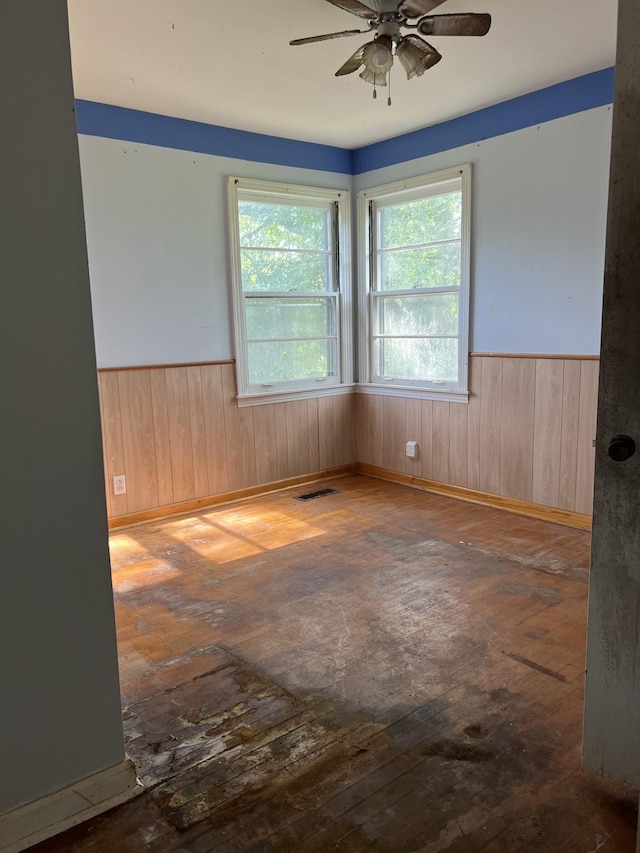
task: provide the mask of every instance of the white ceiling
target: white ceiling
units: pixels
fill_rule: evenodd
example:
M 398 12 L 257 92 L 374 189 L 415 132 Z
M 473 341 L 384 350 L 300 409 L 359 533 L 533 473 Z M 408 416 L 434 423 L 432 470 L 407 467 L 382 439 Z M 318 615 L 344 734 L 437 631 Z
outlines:
M 492 30 L 483 38 L 430 38 L 443 55 L 442 61 L 420 78 L 408 81 L 398 62 L 392 74 L 392 107 L 386 106 L 386 96 L 372 100 L 372 88 L 356 75 L 336 79 L 333 72 L 368 38 L 367 34 L 296 47 L 287 44 L 293 38 L 348 29 L 366 29 L 365 22 L 322 0 L 68 0 L 75 87 L 78 98 L 256 132 L 353 148 L 436 123 L 614 64 L 617 0 L 449 0 L 435 11 L 445 13 L 461 11 L 490 12 L 493 18 Z

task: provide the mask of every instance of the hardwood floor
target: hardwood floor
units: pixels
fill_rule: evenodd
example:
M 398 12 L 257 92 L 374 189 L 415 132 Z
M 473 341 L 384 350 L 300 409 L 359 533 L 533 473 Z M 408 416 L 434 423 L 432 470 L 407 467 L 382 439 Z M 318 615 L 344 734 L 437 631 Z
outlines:
M 632 789 L 580 772 L 580 755 L 589 534 L 353 475 L 332 482 L 338 493 L 304 503 L 293 499 L 307 486 L 112 534 L 111 547 L 120 656 L 126 748 L 148 790 L 137 800 L 33 848 L 37 853 L 134 853 L 230 853 L 234 851 L 448 851 L 452 853 L 554 853 L 631 853 L 635 848 L 637 795 Z

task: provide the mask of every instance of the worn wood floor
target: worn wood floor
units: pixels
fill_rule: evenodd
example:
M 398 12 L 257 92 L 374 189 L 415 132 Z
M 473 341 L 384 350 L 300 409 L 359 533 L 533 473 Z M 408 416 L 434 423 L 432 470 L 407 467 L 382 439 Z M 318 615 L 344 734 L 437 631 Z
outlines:
M 33 848 L 37 853 L 134 853 L 230 853 L 234 851 L 448 851 L 452 853 L 554 853 L 631 853 L 634 849 L 637 797 L 632 789 L 580 772 L 580 753 L 589 534 L 364 478 L 352 476 L 331 483 L 340 493 L 304 503 L 294 499 L 305 487 L 112 534 L 111 545 L 120 655 L 126 748 L 148 790 L 137 800 Z

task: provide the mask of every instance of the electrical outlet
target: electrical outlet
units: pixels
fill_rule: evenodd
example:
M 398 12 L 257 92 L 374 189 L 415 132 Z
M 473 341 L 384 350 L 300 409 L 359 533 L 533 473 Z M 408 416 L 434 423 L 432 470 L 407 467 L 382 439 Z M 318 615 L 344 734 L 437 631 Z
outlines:
M 120 475 L 115 475 L 113 478 L 113 491 L 114 495 L 122 495 L 126 494 L 126 478 L 124 474 Z
M 415 441 L 408 441 L 406 444 L 406 455 L 408 458 L 417 459 L 418 457 L 418 443 Z

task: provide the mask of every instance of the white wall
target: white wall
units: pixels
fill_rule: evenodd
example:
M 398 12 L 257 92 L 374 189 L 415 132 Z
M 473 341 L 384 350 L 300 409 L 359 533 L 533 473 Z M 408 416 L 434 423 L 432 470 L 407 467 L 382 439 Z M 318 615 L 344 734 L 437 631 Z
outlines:
M 0 578 L 0 813 L 116 764 L 124 758 L 113 605 L 110 574 L 96 374 L 80 178 L 67 27 L 67 0 L 23 0 L 2 4 L 0 35 L 0 100 L 4 132 L 1 136 L 0 249 L 0 349 L 4 373 L 2 387 L 2 562 Z
M 228 252 L 226 177 L 230 175 L 344 189 L 350 189 L 351 176 L 297 168 L 290 168 L 80 135 L 80 147 L 98 367 L 191 362 L 233 358 Z
M 611 129 L 611 107 L 602 107 L 466 146 L 360 175 L 354 181 L 358 190 L 469 162 L 474 164 L 473 195 L 473 238 L 471 349 L 476 352 L 598 354 L 599 348 Z

